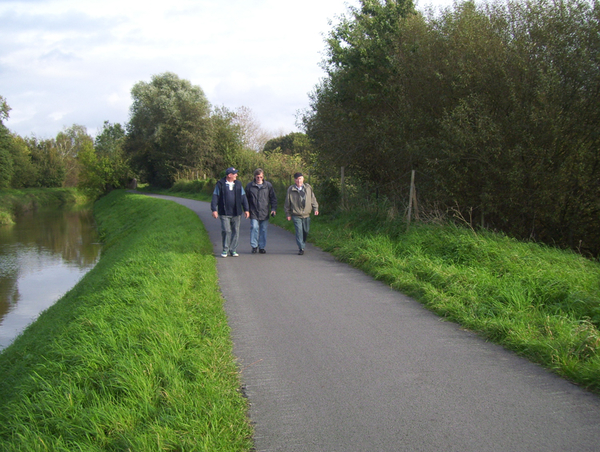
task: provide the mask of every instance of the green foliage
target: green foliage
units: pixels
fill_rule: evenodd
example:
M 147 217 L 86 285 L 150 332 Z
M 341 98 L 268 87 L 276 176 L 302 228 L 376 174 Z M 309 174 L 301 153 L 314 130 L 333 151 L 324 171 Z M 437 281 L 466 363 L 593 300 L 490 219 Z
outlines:
M 368 0 L 353 9 L 330 31 L 324 65 L 328 75 L 311 95 L 311 108 L 302 118 L 307 133 L 315 145 L 317 170 L 322 174 L 330 173 L 332 167 L 344 166 L 350 176 L 365 186 L 375 187 L 395 204 L 403 194 L 389 181 L 415 170 L 419 171 L 418 189 L 421 200 L 442 209 L 457 208 L 483 220 L 484 224 L 522 238 L 531 238 L 574 248 L 593 255 L 600 253 L 600 231 L 597 227 L 600 211 L 600 136 L 597 132 L 600 123 L 598 61 L 600 50 L 600 22 L 597 18 L 598 5 L 584 0 L 549 1 L 543 0 L 494 2 L 478 5 L 466 0 L 440 12 L 426 15 L 414 11 L 408 2 Z
M 126 152 L 134 167 L 139 173 L 143 180 L 160 187 L 170 187 L 175 180 L 178 172 L 193 169 L 203 170 L 211 165 L 210 105 L 200 87 L 192 85 L 189 81 L 181 79 L 175 74 L 167 72 L 163 74 L 153 76 L 150 83 L 138 82 L 132 89 L 133 103 L 131 107 L 131 116 L 127 128 Z
M 313 154 L 312 145 L 309 138 L 306 134 L 297 132 L 270 139 L 264 146 L 263 151 L 267 155 L 275 151 L 279 150 L 282 154 L 295 156 L 299 156 L 307 163 L 312 160 Z
M 60 156 L 54 139 L 50 139 L 38 140 L 35 136 L 24 140 L 29 149 L 32 163 L 35 168 L 35 172 L 37 175 L 35 186 L 40 187 L 46 187 L 50 188 L 63 186 L 67 172 L 64 161 Z
M 0 188 L 5 188 L 9 187 L 14 174 L 13 165 L 13 161 L 10 150 L 12 146 L 12 138 L 8 130 L 0 123 Z
M 126 138 L 125 131 L 119 123 L 113 124 L 105 120 L 102 130 L 96 137 L 94 141 L 94 148 L 99 156 L 104 156 L 108 157 L 115 156 L 122 153 L 124 144 Z
M 208 173 L 215 176 L 228 167 L 231 166 L 239 167 L 237 160 L 244 150 L 242 132 L 240 125 L 236 121 L 236 114 L 224 107 L 218 107 L 213 112 L 211 116 L 212 137 L 213 147 L 213 157 L 211 162 L 207 167 Z
M 80 167 L 80 172 L 77 186 L 91 198 L 95 199 L 111 190 L 119 188 L 126 188 L 132 175 L 128 160 L 124 156 L 123 146 L 125 139 L 124 131 L 119 124 L 112 125 L 106 120 L 102 131 L 96 138 L 96 146 L 87 145 L 79 152 L 78 159 Z
M 8 119 L 9 117 L 9 113 L 11 109 L 6 100 L 3 96 L 0 96 L 0 124 L 3 124 L 4 120 Z
M 217 181 L 214 179 L 208 179 L 204 180 L 197 180 L 191 181 L 181 180 L 177 181 L 169 191 L 170 193 L 174 193 L 180 194 L 185 193 L 202 194 L 207 195 L 209 200 L 213 192 Z
M 25 140 L 18 136 L 14 135 L 12 145 L 13 177 L 11 181 L 11 188 L 29 188 L 38 186 L 38 169 L 34 164 L 31 157 L 31 152 Z
M 55 145 L 58 157 L 62 163 L 65 170 L 65 175 L 64 186 L 76 186 L 78 181 L 80 166 L 79 168 L 78 155 L 86 147 L 93 146 L 93 138 L 88 134 L 85 126 L 75 124 L 70 127 L 65 127 L 62 131 L 57 134 L 55 141 Z

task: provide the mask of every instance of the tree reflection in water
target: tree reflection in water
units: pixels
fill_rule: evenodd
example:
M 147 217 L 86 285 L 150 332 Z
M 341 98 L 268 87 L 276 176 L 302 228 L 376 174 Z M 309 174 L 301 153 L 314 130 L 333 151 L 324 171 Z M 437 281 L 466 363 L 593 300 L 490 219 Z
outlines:
M 61 209 L 59 210 L 29 212 L 19 217 L 16 224 L 12 226 L 0 226 L 0 350 L 9 345 L 15 337 L 43 311 L 49 307 L 76 284 L 82 276 L 94 266 L 100 255 L 100 246 L 91 211 Z

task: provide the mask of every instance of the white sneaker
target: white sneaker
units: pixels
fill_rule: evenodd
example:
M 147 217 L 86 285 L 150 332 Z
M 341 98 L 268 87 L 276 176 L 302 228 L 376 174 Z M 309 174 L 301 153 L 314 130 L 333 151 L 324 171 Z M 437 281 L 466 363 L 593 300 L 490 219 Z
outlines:
M 231 255 L 233 257 L 239 257 L 239 254 L 236 252 L 232 252 Z
M 226 258 L 227 256 L 227 252 L 222 252 L 221 255 L 222 258 Z

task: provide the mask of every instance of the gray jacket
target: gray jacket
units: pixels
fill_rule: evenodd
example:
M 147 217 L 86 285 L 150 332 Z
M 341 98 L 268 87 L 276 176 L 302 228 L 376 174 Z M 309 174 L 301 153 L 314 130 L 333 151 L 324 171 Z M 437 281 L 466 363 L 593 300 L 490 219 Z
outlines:
M 284 208 L 285 208 L 286 217 L 297 216 L 304 218 L 309 216 L 312 211 L 318 211 L 318 204 L 312 188 L 309 184 L 305 183 L 302 188 L 306 193 L 304 207 L 302 204 L 302 200 L 298 188 L 295 184 L 289 187 L 287 191 Z

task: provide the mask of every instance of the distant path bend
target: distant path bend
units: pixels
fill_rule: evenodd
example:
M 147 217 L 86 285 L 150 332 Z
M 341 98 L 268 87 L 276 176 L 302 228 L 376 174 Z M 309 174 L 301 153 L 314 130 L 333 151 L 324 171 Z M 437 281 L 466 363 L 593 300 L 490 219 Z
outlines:
M 408 451 L 505 452 L 510 451 L 577 452 L 600 451 L 600 397 L 587 392 L 500 347 L 490 343 L 452 323 L 444 322 L 413 300 L 308 244 L 305 256 L 298 256 L 293 234 L 273 225 L 269 226 L 267 254 L 250 254 L 249 221 L 243 219 L 238 258 L 216 258 L 219 277 L 243 381 L 250 403 L 250 417 L 255 426 L 256 451 L 315 452 L 388 452 Z M 217 257 L 221 251 L 220 222 L 211 217 L 209 203 L 162 196 L 188 207 L 198 214 L 208 230 Z

